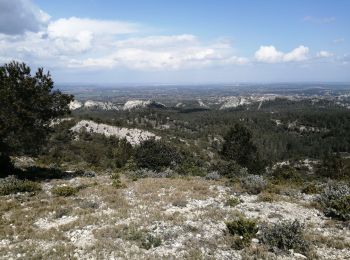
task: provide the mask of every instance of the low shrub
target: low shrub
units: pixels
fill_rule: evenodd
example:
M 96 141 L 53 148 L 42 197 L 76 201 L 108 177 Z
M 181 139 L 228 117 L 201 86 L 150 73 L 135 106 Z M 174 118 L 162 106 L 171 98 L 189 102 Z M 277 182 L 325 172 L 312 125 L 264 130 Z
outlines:
M 316 169 L 316 174 L 325 177 L 335 179 L 347 178 L 350 177 L 350 170 L 347 166 L 346 168 L 345 160 L 338 154 L 326 154 L 323 159 L 317 170 Z
M 114 180 L 120 179 L 120 174 L 117 172 L 115 172 L 111 174 L 110 177 L 113 181 Z
M 234 207 L 240 203 L 241 203 L 241 200 L 239 198 L 235 197 L 231 197 L 227 199 L 225 203 L 226 206 Z
M 227 222 L 226 223 L 227 228 L 230 234 L 234 236 L 235 236 L 232 247 L 235 249 L 239 250 L 250 245 L 251 241 L 251 239 L 255 237 L 258 230 L 257 223 L 258 222 L 254 219 L 248 219 L 242 216 L 237 219 L 233 221 Z
M 21 180 L 17 178 L 14 176 L 9 176 L 3 179 L 0 179 L 0 195 L 5 195 L 14 194 L 20 192 L 35 192 L 41 190 L 41 187 L 39 183 L 27 180 Z
M 186 200 L 182 200 L 181 199 L 174 201 L 172 204 L 173 206 L 183 208 L 187 206 L 187 202 Z
M 270 182 L 267 185 L 267 186 L 264 191 L 269 193 L 276 194 L 281 194 L 283 190 L 283 187 L 281 185 L 277 185 Z
M 186 162 L 181 163 L 177 169 L 177 171 L 179 175 L 190 176 L 202 176 L 202 177 L 206 176 L 207 173 L 205 169 L 199 166 L 195 163 L 190 161 L 186 161 Z
M 263 176 L 257 175 L 250 175 L 249 173 L 249 175 L 241 177 L 240 180 L 241 185 L 248 193 L 253 194 L 258 194 L 265 189 L 268 183 L 267 182 L 264 178 Z
M 302 189 L 301 192 L 305 194 L 316 194 L 320 192 L 320 187 L 314 183 L 310 183 L 306 184 Z
M 142 169 L 131 170 L 133 171 L 127 171 L 126 174 L 129 177 L 134 180 L 136 180 L 140 178 L 169 178 L 177 176 L 177 173 L 173 170 L 169 168 L 164 169 L 160 171 L 156 171 L 144 168 L 140 168 Z
M 350 190 L 349 186 L 343 183 L 337 183 L 331 182 L 326 185 L 318 200 L 323 210 L 325 215 L 332 218 L 341 220 L 345 221 L 350 220 Z
M 219 174 L 217 171 L 212 171 L 208 173 L 207 174 L 205 177 L 207 180 L 219 180 L 221 176 Z
M 141 247 L 147 250 L 160 246 L 162 242 L 161 238 L 158 237 L 151 234 L 147 234 L 147 236 L 143 238 L 141 243 Z
M 119 179 L 114 179 L 112 183 L 112 186 L 118 189 L 122 189 L 128 187 Z
M 162 242 L 161 238 L 152 234 L 145 230 L 141 229 L 139 229 L 135 226 L 130 225 L 132 226 L 125 226 L 113 234 L 117 238 L 121 238 L 130 241 L 135 241 L 138 246 L 147 250 L 160 246 Z M 110 234 L 108 234 L 108 228 L 107 232 L 103 232 L 103 235 L 107 233 L 110 238 Z
M 259 235 L 259 239 L 263 244 L 267 245 L 269 249 L 276 252 L 281 251 L 287 254 L 291 248 L 296 252 L 306 254 L 309 252 L 310 244 L 305 238 L 304 233 L 304 225 L 297 220 L 293 221 L 294 222 L 289 221 L 281 222 L 270 225 L 263 225 L 260 230 Z
M 56 187 L 51 190 L 52 194 L 57 195 L 55 196 L 60 196 L 67 197 L 75 195 L 79 190 L 79 188 L 70 186 L 60 186 Z
M 85 209 L 98 209 L 99 207 L 99 203 L 95 201 L 86 200 L 82 200 L 81 202 L 80 200 L 79 206 L 80 208 Z
M 277 199 L 275 194 L 268 192 L 263 192 L 259 194 L 258 197 L 258 201 L 263 202 L 272 202 L 277 200 L 275 199 Z
M 213 170 L 218 172 L 219 175 L 224 176 L 229 178 L 233 178 L 235 179 L 240 177 L 244 175 L 246 175 L 245 172 L 242 171 L 242 169 L 247 169 L 240 166 L 240 165 L 233 160 L 229 161 L 219 160 L 221 161 L 216 162 L 216 164 L 212 166 Z
M 118 172 L 115 172 L 111 174 L 110 177 L 112 180 L 112 186 L 118 189 L 121 188 L 126 188 L 126 186 L 120 179 L 121 176 L 120 175 Z
M 70 208 L 61 207 L 59 208 L 55 211 L 54 217 L 57 218 L 62 218 L 64 216 L 70 215 L 68 214 L 73 210 Z
M 300 174 L 294 167 L 287 165 L 277 167 L 274 171 L 272 171 L 271 175 L 273 178 L 274 182 L 281 182 L 290 181 L 297 182 L 301 182 L 302 179 Z

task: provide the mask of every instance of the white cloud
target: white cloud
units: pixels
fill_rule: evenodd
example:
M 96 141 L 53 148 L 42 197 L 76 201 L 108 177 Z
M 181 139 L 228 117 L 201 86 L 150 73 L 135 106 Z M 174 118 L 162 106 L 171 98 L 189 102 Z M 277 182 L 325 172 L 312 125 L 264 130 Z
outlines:
M 309 50 L 309 48 L 302 45 L 298 47 L 287 53 L 283 53 L 283 52 L 277 50 L 274 46 L 270 45 L 271 46 L 260 46 L 259 51 L 258 49 L 255 53 L 255 59 L 260 62 L 272 63 L 283 62 L 294 62 L 306 60 Z
M 294 61 L 302 61 L 307 59 L 308 51 L 309 53 L 309 48 L 302 45 L 301 45 L 290 52 L 283 55 L 283 61 L 289 62 Z
M 91 31 L 80 31 L 74 36 L 70 36 L 54 37 L 46 32 L 32 33 L 27 33 L 22 37 L 0 35 L 0 56 L 4 62 L 12 58 L 43 66 L 67 68 L 80 68 L 99 69 L 120 67 L 135 70 L 177 70 L 191 68 L 200 68 L 208 66 L 219 66 L 242 65 L 246 64 L 250 61 L 246 58 L 235 55 L 232 47 L 228 43 L 222 44 L 217 42 L 211 43 L 205 43 L 200 41 L 193 35 L 186 35 L 150 36 L 142 38 L 128 38 L 121 40 L 114 37 L 95 37 Z
M 117 41 L 115 45 L 120 48 L 127 47 L 129 48 L 134 47 L 157 47 L 162 46 L 160 47 L 169 46 L 174 46 L 174 44 L 181 44 L 196 43 L 197 41 L 196 37 L 194 35 L 188 34 L 182 34 L 182 35 L 160 36 L 150 36 L 142 38 L 131 38 L 124 40 Z
M 333 53 L 326 51 L 319 51 L 316 55 L 316 57 L 321 58 L 325 58 L 332 57 L 333 55 Z
M 74 17 L 55 20 L 50 20 L 48 15 L 33 4 L 28 0 L 18 0 L 8 1 L 0 0 L 0 21 L 2 21 L 4 13 L 15 14 L 16 19 L 9 20 L 11 30 L 4 33 L 6 22 L 0 24 L 0 62 L 7 62 L 13 59 L 27 62 L 33 65 L 46 66 L 67 69 L 84 69 L 127 68 L 133 70 L 176 70 L 220 66 L 226 66 L 243 65 L 251 63 L 250 59 L 238 55 L 230 42 L 222 39 L 210 42 L 205 42 L 191 34 L 165 35 L 155 35 L 140 37 L 140 32 L 144 33 L 143 26 L 139 24 L 113 20 L 103 20 Z M 261 46 L 255 53 L 255 60 L 259 62 L 273 63 L 292 62 L 299 62 L 309 59 L 309 48 L 302 45 L 288 52 L 281 51 L 271 46 Z M 314 58 L 324 58 L 331 57 L 332 53 L 325 51 L 319 51 Z M 19 18 L 18 23 L 11 23 Z M 346 63 L 348 59 L 344 59 Z
M 263 62 L 265 62 L 272 63 L 281 61 L 283 58 L 284 53 L 277 51 L 277 50 L 274 46 L 270 45 L 272 46 L 261 46 L 257 52 L 256 50 L 255 56 L 256 60 Z
M 216 66 L 220 65 L 235 64 L 242 65 L 248 62 L 247 58 L 232 56 L 220 49 L 211 48 L 211 46 L 187 45 L 189 46 L 178 48 L 176 45 L 165 49 L 160 48 L 156 49 L 130 48 L 122 48 L 106 56 L 98 58 L 90 58 L 82 60 L 72 60 L 69 65 L 73 67 L 96 68 L 101 68 L 124 67 L 131 69 L 142 70 L 176 70 L 190 68 L 199 68 L 212 65 Z M 165 45 L 169 45 L 168 41 Z
M 35 5 L 31 1 L 27 0 L 0 0 L 0 33 L 11 35 L 17 35 L 25 33 L 26 31 L 30 31 L 37 32 L 42 29 L 46 25 L 50 18 L 50 16 Z
M 51 22 L 48 27 L 48 34 L 52 37 L 74 37 L 78 34 L 82 32 L 89 32 L 95 35 L 110 35 L 127 34 L 134 33 L 139 31 L 139 25 L 132 23 L 123 22 L 119 21 L 101 20 L 72 17 L 67 19 L 64 18 Z

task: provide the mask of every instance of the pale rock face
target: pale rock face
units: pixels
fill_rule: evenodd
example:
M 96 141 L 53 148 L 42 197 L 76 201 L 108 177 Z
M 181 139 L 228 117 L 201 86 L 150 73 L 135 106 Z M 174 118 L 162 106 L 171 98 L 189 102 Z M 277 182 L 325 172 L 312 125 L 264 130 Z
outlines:
M 166 107 L 164 104 L 157 102 L 149 100 L 143 101 L 145 100 L 128 100 L 124 105 L 122 109 L 125 110 L 130 110 L 140 108 L 152 107 L 152 106 L 161 108 L 165 108 Z
M 56 125 L 60 124 L 65 121 L 70 121 L 74 119 L 72 117 L 68 117 L 66 118 L 62 118 L 54 119 L 50 122 L 49 126 L 52 127 Z
M 133 128 L 122 128 L 105 124 L 99 124 L 93 121 L 86 120 L 82 120 L 70 129 L 74 132 L 79 132 L 83 129 L 86 129 L 87 132 L 93 133 L 102 134 L 108 137 L 110 136 L 114 136 L 120 139 L 126 139 L 130 144 L 134 146 L 139 144 L 143 141 L 153 138 L 157 140 L 161 138 L 153 133 L 139 129 Z
M 146 107 L 151 104 L 151 101 L 149 100 L 145 101 L 141 100 L 130 100 L 126 102 L 123 107 L 123 110 L 129 110 L 137 108 L 142 108 Z
M 208 108 L 208 106 L 200 99 L 197 100 L 200 107 Z
M 73 100 L 75 101 L 70 102 L 69 107 L 70 110 L 75 110 L 80 108 L 84 105 L 82 103 L 77 100 Z
M 223 105 L 220 108 L 220 110 L 231 108 L 234 108 L 240 105 L 241 101 L 240 103 L 240 97 L 227 97 L 229 98 L 225 98 Z
M 279 96 L 267 94 L 267 95 L 260 96 L 262 95 L 242 96 L 234 96 L 224 97 L 219 99 L 219 103 L 223 103 L 221 107 L 220 106 L 220 110 L 226 109 L 233 108 L 243 105 L 248 105 L 253 103 L 260 102 L 259 109 L 260 109 L 262 102 L 267 101 L 274 100 Z
M 119 110 L 117 106 L 110 102 L 104 102 L 89 100 L 84 103 L 84 108 L 93 109 L 110 110 Z

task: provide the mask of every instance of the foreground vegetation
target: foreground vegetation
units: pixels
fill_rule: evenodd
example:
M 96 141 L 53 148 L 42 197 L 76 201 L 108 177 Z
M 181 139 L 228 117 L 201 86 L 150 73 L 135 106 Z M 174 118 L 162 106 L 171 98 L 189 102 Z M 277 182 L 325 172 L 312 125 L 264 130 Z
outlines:
M 257 259 L 303 259 L 344 259 L 350 257 L 350 157 L 350 116 L 349 111 L 326 102 L 314 104 L 305 100 L 295 102 L 277 99 L 258 107 L 254 104 L 224 111 L 191 107 L 191 102 L 187 100 L 188 108 L 168 107 L 155 107 L 124 111 L 79 110 L 72 113 L 70 117 L 53 124 L 52 119 L 67 113 L 71 96 L 53 91 L 52 78 L 41 70 L 32 78 L 26 65 L 12 63 L 0 69 L 2 83 L 0 93 L 7 95 L 1 105 L 7 108 L 1 112 L 0 151 L 0 258 L 49 259 L 114 258 Z M 157 138 L 150 138 L 131 144 L 127 140 L 95 133 L 82 128 L 78 133 L 71 128 L 82 119 L 121 127 L 146 130 L 156 134 Z M 27 99 L 20 95 L 24 86 L 38 95 L 33 98 L 42 98 L 42 105 L 27 104 Z M 10 100 L 17 95 L 24 99 L 12 110 Z M 7 118 L 3 111 L 11 111 L 15 115 Z

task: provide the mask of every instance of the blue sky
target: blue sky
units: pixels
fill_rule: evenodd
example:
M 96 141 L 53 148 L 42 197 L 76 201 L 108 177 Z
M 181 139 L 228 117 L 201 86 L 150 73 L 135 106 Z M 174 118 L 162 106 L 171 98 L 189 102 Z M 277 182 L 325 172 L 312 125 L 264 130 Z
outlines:
M 22 60 L 34 66 L 43 66 L 51 71 L 56 82 L 109 83 L 194 83 L 308 81 L 350 81 L 350 32 L 348 28 L 350 24 L 350 1 L 274 0 L 259 1 L 189 0 L 168 1 L 154 0 L 103 1 L 93 0 L 62 0 L 58 1 L 34 0 L 0 0 L 0 62 L 6 62 L 11 59 Z

